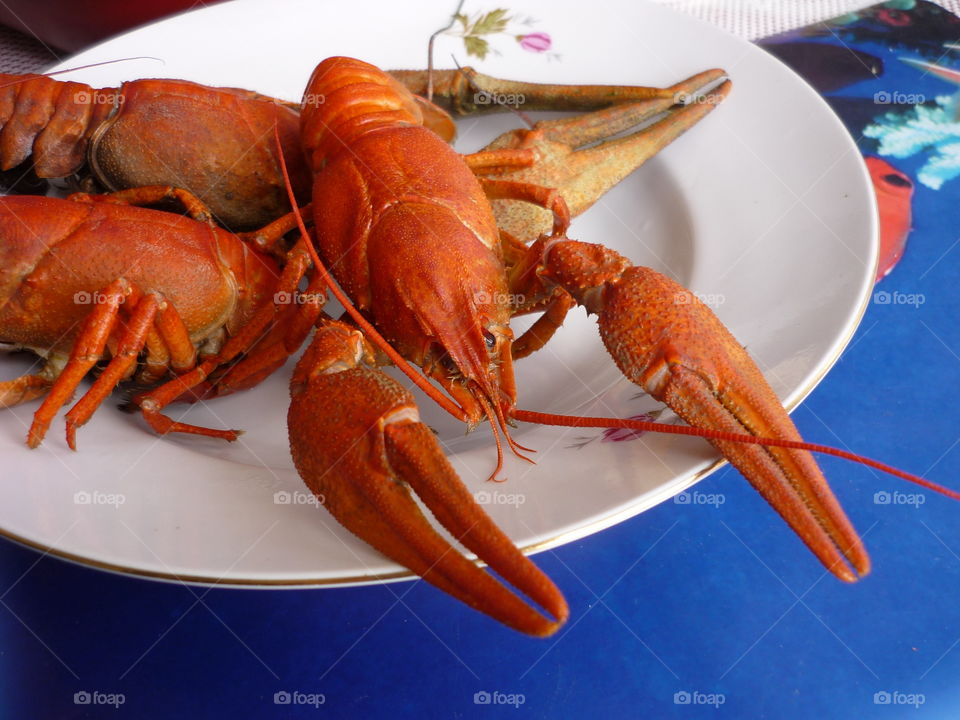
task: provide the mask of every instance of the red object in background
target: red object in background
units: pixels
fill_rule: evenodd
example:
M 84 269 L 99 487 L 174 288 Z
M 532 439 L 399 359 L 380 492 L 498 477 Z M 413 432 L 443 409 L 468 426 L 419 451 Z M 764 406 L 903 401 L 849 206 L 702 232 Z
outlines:
M 5 0 L 0 5 L 0 23 L 39 40 L 48 45 L 67 51 L 78 51 L 109 37 L 159 18 L 204 5 L 209 5 L 223 0 L 206 0 L 202 3 L 192 0 L 86 0 L 82 2 L 74 0 Z
M 880 254 L 876 282 L 888 275 L 902 257 L 912 222 L 911 203 L 914 187 L 909 177 L 886 161 L 875 156 L 866 156 L 865 160 L 877 195 L 880 227 Z

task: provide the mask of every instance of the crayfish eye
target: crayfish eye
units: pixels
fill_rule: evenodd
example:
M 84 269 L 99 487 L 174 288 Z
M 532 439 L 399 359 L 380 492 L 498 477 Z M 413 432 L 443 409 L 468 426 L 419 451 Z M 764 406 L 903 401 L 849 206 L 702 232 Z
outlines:
M 490 332 L 488 330 L 484 330 L 483 333 L 484 341 L 486 346 L 489 350 L 493 350 L 497 344 L 497 340 L 495 336 Z

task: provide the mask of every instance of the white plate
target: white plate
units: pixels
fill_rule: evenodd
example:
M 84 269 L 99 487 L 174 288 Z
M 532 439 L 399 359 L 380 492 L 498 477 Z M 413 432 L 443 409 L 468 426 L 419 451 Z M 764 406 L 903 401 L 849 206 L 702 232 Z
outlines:
M 877 233 L 873 195 L 858 152 L 844 128 L 816 93 L 776 60 L 746 42 L 657 6 L 624 0 L 572 15 L 546 2 L 511 2 L 511 11 L 539 18 L 534 29 L 550 33 L 561 61 L 523 51 L 510 36 L 493 39 L 503 53 L 477 65 L 491 75 L 532 80 L 666 85 L 708 67 L 726 67 L 735 82 L 732 95 L 714 114 L 613 191 L 573 225 L 572 236 L 608 244 L 635 260 L 666 272 L 697 292 L 721 300 L 716 312 L 752 353 L 785 403 L 792 408 L 815 386 L 849 340 L 866 304 L 876 261 Z M 6 467 L 0 482 L 0 527 L 4 535 L 88 564 L 142 575 L 247 585 L 345 584 L 406 575 L 344 530 L 320 507 L 275 503 L 275 493 L 304 494 L 288 453 L 284 428 L 289 367 L 250 392 L 186 410 L 190 422 L 248 430 L 234 446 L 192 437 L 157 438 L 137 416 L 122 414 L 111 399 L 79 434 L 79 452 L 71 453 L 64 444 L 61 415 L 41 449 L 30 451 L 22 443 L 35 403 L 0 414 L 0 450 Z M 311 0 L 221 4 L 137 30 L 70 59 L 67 66 L 134 56 L 156 56 L 165 62 L 138 60 L 84 70 L 65 77 L 104 86 L 139 77 L 166 76 L 248 88 L 297 100 L 314 65 L 329 54 L 348 54 L 388 67 L 424 67 L 427 36 L 445 23 L 445 8 L 413 13 L 397 2 L 320 4 Z M 596 432 L 525 426 L 514 433 L 520 443 L 538 449 L 536 468 L 508 460 L 506 484 L 485 484 L 495 458 L 487 429 L 464 438 L 463 428 L 434 408 L 424 407 L 466 483 L 494 498 L 488 510 L 520 547 L 533 550 L 573 540 L 642 511 L 688 487 L 718 462 L 709 445 L 696 439 L 651 435 L 629 442 L 603 442 Z M 654 407 L 618 374 L 599 342 L 593 322 L 577 311 L 548 349 L 519 365 L 520 407 L 558 412 L 631 416 Z M 509 116 L 461 122 L 461 148 L 472 150 L 517 121 Z M 442 66 L 454 52 L 461 63 L 468 62 L 458 38 L 442 37 L 435 53 Z M 3 377 L 16 376 L 27 364 L 14 358 L 2 360 Z M 468 2 L 469 12 L 497 7 Z

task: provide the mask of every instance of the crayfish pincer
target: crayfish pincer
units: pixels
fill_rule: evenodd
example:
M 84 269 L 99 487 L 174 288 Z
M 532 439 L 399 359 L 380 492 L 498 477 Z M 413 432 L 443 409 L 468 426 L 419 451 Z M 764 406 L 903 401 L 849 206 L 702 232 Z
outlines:
M 332 321 L 320 329 L 295 369 L 291 384 L 291 401 L 288 417 L 291 450 L 298 472 L 312 491 L 325 499 L 325 507 L 353 533 L 449 594 L 519 631 L 538 636 L 551 635 L 566 619 L 569 611 L 562 595 L 550 579 L 525 557 L 477 504 L 448 461 L 431 430 L 420 421 L 413 395 L 383 372 L 360 364 L 361 359 L 373 360 L 359 331 Z M 412 488 L 440 523 L 461 543 L 550 614 L 550 619 L 535 611 L 491 575 L 478 568 L 431 527 L 410 494 Z
M 692 425 L 729 433 L 747 432 L 768 437 L 800 440 L 800 434 L 751 358 L 706 304 L 679 284 L 650 268 L 634 266 L 625 258 L 603 246 L 563 240 L 545 248 L 541 281 L 566 287 L 588 311 L 597 314 L 601 339 L 621 372 Z M 853 581 L 869 572 L 870 562 L 862 542 L 837 501 L 810 452 L 712 439 L 711 443 L 748 479 L 825 565 L 842 580 Z M 642 314 L 644 322 L 630 322 Z

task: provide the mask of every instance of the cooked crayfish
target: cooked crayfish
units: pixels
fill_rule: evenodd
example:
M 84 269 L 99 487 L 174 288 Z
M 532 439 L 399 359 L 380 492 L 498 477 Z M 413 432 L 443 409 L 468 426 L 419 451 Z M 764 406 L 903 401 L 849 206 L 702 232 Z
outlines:
M 219 223 L 236 231 L 262 227 L 290 210 L 280 175 L 272 128 L 278 127 L 286 163 L 297 187 L 308 188 L 309 176 L 300 156 L 296 111 L 275 99 L 233 88 L 212 88 L 187 81 L 146 79 L 125 83 L 119 88 L 95 89 L 83 83 L 57 81 L 42 75 L 22 76 L 0 75 L 0 170 L 8 171 L 29 163 L 38 178 L 63 178 L 78 174 L 91 177 L 103 188 L 113 191 L 144 186 L 169 185 L 188 190 L 208 206 Z
M 241 89 L 205 86 L 185 80 L 143 79 L 123 83 L 120 87 L 97 89 L 80 82 L 63 82 L 41 75 L 0 75 L 0 172 L 29 167 L 38 178 L 62 178 L 78 175 L 86 180 L 87 189 L 104 188 L 111 191 L 154 185 L 171 185 L 188 190 L 206 204 L 219 224 L 233 230 L 246 230 L 263 226 L 290 211 L 277 159 L 272 127 L 278 126 L 283 154 L 299 201 L 310 196 L 310 174 L 300 152 L 297 109 L 286 102 Z M 599 86 L 582 88 L 504 81 L 467 70 L 437 73 L 437 102 L 445 102 L 458 114 L 501 108 L 498 104 L 477 102 L 477 98 L 501 97 L 506 91 L 523 94 L 526 109 L 592 109 L 651 96 L 672 97 L 670 89 Z M 417 98 L 431 128 L 451 141 L 456 129 L 448 115 L 433 104 Z M 416 91 L 425 91 L 425 74 L 413 71 L 396 73 Z
M 540 637 L 556 631 L 570 612 L 560 591 L 490 520 L 460 481 L 407 391 L 373 366 L 390 358 L 453 415 L 473 425 L 485 419 L 519 456 L 525 450 L 511 439 L 508 426 L 515 420 L 563 424 L 664 428 L 634 421 L 556 416 L 517 409 L 512 363 L 546 343 L 576 304 L 598 315 L 601 338 L 621 371 L 695 427 L 667 429 L 707 437 L 757 488 L 832 572 L 848 582 L 869 571 L 869 558 L 812 457 L 783 407 L 747 354 L 707 307 L 674 282 L 603 247 L 566 238 L 571 206 L 576 214 L 712 108 L 731 88 L 727 80 L 714 89 L 714 100 L 674 109 L 674 91 L 585 119 L 556 121 L 504 136 L 488 149 L 463 158 L 423 125 L 423 105 L 395 79 L 362 61 L 332 57 L 317 67 L 302 100 L 299 135 L 313 179 L 312 217 L 319 257 L 301 225 L 301 237 L 289 251 L 278 240 L 299 218 L 285 217 L 262 232 L 242 239 L 190 219 L 140 215 L 150 211 L 113 204 L 24 198 L 21 216 L 39 233 L 32 235 L 0 212 L 3 263 L 0 339 L 36 351 L 48 359 L 46 371 L 0 385 L 6 405 L 49 392 L 34 421 L 29 442 L 38 442 L 55 412 L 97 360 L 110 359 L 99 379 L 67 417 L 68 440 L 117 382 L 134 374 L 152 384 L 172 369 L 183 374 L 135 399 L 157 432 L 189 431 L 233 440 L 237 433 L 175 423 L 160 413 L 172 401 L 213 396 L 252 385 L 281 364 L 316 324 L 315 337 L 293 372 L 288 426 L 294 463 L 306 483 L 346 528 L 438 587 L 511 627 Z M 538 610 L 460 553 L 430 525 L 408 490 L 412 489 L 451 534 L 536 605 Z M 113 201 L 154 202 L 168 195 L 181 196 L 201 221 L 209 218 L 195 199 L 164 187 L 118 194 Z M 268 296 L 295 291 L 305 276 L 318 302 L 285 310 Z M 334 320 L 320 311 L 325 286 L 343 300 L 351 321 Z M 516 340 L 508 324 L 513 314 L 540 311 L 544 315 Z M 606 137 L 669 110 L 670 118 L 619 140 Z M 78 292 L 103 294 L 104 301 L 85 315 L 69 298 Z M 168 256 L 184 249 L 198 269 L 189 275 Z M 157 242 L 119 231 L 147 223 Z M 546 216 L 550 232 L 537 236 L 541 218 L 522 214 L 531 205 Z M 716 70 L 687 81 L 697 87 L 722 79 Z M 521 239 L 499 228 L 491 202 L 501 203 L 500 216 Z M 411 362 L 447 391 L 446 396 L 409 367 Z
M 218 396 L 251 386 L 281 365 L 302 344 L 322 306 L 322 301 L 295 307 L 277 306 L 275 299 L 296 290 L 310 263 L 302 241 L 288 252 L 278 242 L 289 227 L 281 222 L 243 239 L 212 224 L 209 213 L 192 195 L 176 189 L 152 186 L 99 198 L 80 194 L 70 199 L 22 196 L 0 197 L 0 341 L 10 349 L 28 349 L 46 359 L 42 370 L 0 384 L 0 406 L 7 407 L 46 395 L 28 433 L 28 444 L 35 448 L 43 439 L 56 412 L 70 399 L 84 376 L 101 360 L 109 361 L 96 381 L 66 416 L 68 445 L 75 448 L 75 434 L 120 381 L 133 378 L 142 385 L 152 386 L 173 372 L 175 380 L 141 394 L 136 400 L 149 424 L 159 432 L 194 432 L 234 440 L 235 431 L 210 430 L 173 422 L 161 412 L 173 400 Z M 128 203 L 154 203 L 173 198 L 185 203 L 193 218 L 134 206 Z M 283 257 L 282 268 L 268 250 Z
M 705 114 L 714 103 L 692 105 L 666 125 L 588 149 L 589 161 L 540 166 L 544 138 L 571 151 L 611 133 L 610 125 L 575 119 L 521 133 L 498 148 L 463 158 L 422 125 L 418 107 L 405 87 L 372 65 L 348 58 L 329 58 L 315 69 L 301 106 L 301 138 L 314 176 L 313 217 L 319 254 L 356 308 L 347 306 L 353 320 L 379 348 L 418 366 L 449 393 L 427 389 L 449 412 L 473 425 L 487 418 L 500 445 L 501 434 L 518 455 L 523 450 L 510 439 L 508 424 L 513 420 L 578 424 L 585 421 L 517 410 L 512 362 L 544 344 L 575 303 L 598 315 L 601 337 L 621 372 L 702 432 L 751 481 L 832 573 L 849 582 L 870 571 L 868 555 L 790 419 L 749 356 L 710 310 L 676 283 L 601 246 L 567 239 L 567 193 L 579 211 L 610 185 L 591 175 L 622 175 L 623 165 L 636 164 L 677 135 L 677 124 Z M 435 585 L 514 628 L 540 636 L 556 631 L 569 612 L 561 593 L 528 561 L 519 561 L 450 468 L 429 430 L 420 422 L 412 397 L 386 376 L 364 366 L 375 356 L 360 330 L 340 326 L 321 329 L 294 372 L 288 424 L 294 461 L 303 479 L 345 527 Z M 498 229 L 489 199 L 519 201 L 545 208 L 552 220 L 551 230 L 528 247 Z M 471 563 L 433 529 L 410 496 L 408 487 L 414 490 L 440 522 L 454 536 L 545 612 L 540 614 Z M 546 310 L 526 335 L 515 340 L 508 324 L 513 313 Z M 552 188 L 511 177 L 511 173 L 547 181 Z M 615 166 L 597 169 L 598 160 L 612 157 Z M 477 179 L 470 167 L 499 177 Z M 716 89 L 718 100 L 729 91 L 729 81 Z M 773 439 L 744 444 L 744 435 Z M 625 118 L 637 110 L 614 110 Z

